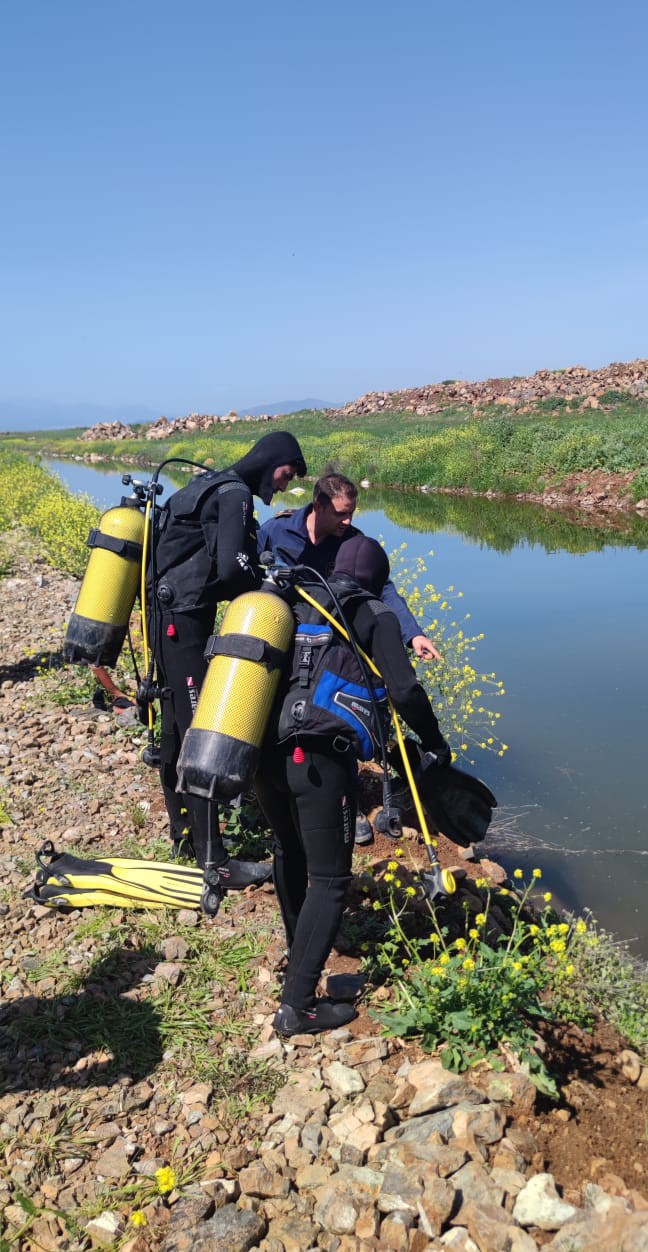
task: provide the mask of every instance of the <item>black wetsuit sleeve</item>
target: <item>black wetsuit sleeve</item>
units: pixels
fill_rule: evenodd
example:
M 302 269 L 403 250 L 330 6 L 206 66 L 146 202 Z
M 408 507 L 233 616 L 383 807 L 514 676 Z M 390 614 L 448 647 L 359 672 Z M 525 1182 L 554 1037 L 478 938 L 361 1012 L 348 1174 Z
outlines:
M 363 602 L 352 614 L 351 620 L 363 649 L 373 658 L 382 675 L 393 703 L 398 713 L 419 738 L 425 751 L 432 750 L 447 746 L 426 692 L 420 683 L 405 651 L 398 621 L 393 613 L 385 610 L 376 615 L 367 604 Z
M 227 483 L 218 491 L 218 520 L 215 526 L 206 530 L 205 537 L 211 554 L 216 560 L 219 599 L 232 599 L 236 596 L 259 586 L 261 579 L 258 561 L 252 497 L 250 491 L 244 484 Z

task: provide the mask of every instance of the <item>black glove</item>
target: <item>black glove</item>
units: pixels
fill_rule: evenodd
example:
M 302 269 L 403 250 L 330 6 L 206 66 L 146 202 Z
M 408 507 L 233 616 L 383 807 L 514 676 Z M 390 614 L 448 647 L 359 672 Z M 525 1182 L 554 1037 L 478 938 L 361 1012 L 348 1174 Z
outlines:
M 428 750 L 421 756 L 420 767 L 422 771 L 428 768 L 442 768 L 451 765 L 452 756 L 451 749 L 444 740 L 440 745 L 435 745 L 434 749 Z

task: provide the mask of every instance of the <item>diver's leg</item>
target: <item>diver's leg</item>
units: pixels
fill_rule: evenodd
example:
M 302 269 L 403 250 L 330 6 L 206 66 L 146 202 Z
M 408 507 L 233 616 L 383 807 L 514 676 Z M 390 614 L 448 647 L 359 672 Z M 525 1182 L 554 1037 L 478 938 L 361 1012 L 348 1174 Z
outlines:
M 308 884 L 303 903 L 298 916 L 281 1002 L 297 1010 L 311 1009 L 315 1002 L 315 990 L 341 921 L 351 870 L 354 836 L 356 794 L 355 785 L 356 759 L 351 751 L 339 754 L 332 751 L 328 753 L 307 753 L 303 765 L 287 762 L 287 778 L 296 803 L 301 841 L 306 855 Z
M 273 878 L 284 925 L 288 951 L 292 948 L 298 918 L 305 896 L 308 883 L 306 857 L 299 830 L 294 799 L 289 793 L 286 776 L 288 751 L 280 749 L 264 756 L 255 781 L 255 793 L 260 807 L 273 833 Z

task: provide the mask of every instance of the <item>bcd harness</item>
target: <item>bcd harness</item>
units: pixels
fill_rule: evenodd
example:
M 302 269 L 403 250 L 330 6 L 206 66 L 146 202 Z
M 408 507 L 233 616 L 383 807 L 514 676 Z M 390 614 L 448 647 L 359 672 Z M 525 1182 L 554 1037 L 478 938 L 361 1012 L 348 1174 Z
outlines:
M 385 727 L 389 720 L 386 688 L 378 682 L 373 684 L 373 698 L 357 660 L 350 646 L 335 635 L 332 626 L 314 621 L 318 611 L 299 604 L 295 610 L 298 621 L 294 642 L 290 669 L 283 682 L 278 701 L 277 738 L 281 742 L 294 738 L 301 741 L 310 737 L 332 739 L 336 747 L 352 746 L 361 760 L 370 760 L 379 749 L 380 739 L 376 725 L 375 700 Z M 352 598 L 374 600 L 368 593 L 355 591 Z M 348 592 L 338 596 L 342 603 L 351 598 Z

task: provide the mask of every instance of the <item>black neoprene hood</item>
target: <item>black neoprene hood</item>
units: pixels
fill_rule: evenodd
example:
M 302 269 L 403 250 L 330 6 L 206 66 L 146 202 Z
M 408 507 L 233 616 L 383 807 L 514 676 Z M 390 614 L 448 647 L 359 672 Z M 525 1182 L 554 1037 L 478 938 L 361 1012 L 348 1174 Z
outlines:
M 376 540 L 361 534 L 350 536 L 341 544 L 335 560 L 334 575 L 345 574 L 352 578 L 358 585 L 379 597 L 389 577 L 390 569 L 388 557 L 381 546 Z
M 243 480 L 254 494 L 260 497 L 265 504 L 269 504 L 273 495 L 272 480 L 274 470 L 281 465 L 293 463 L 296 467 L 297 477 L 304 477 L 308 470 L 299 443 L 291 433 L 283 431 L 276 431 L 264 436 L 255 443 L 248 453 L 231 467 Z

